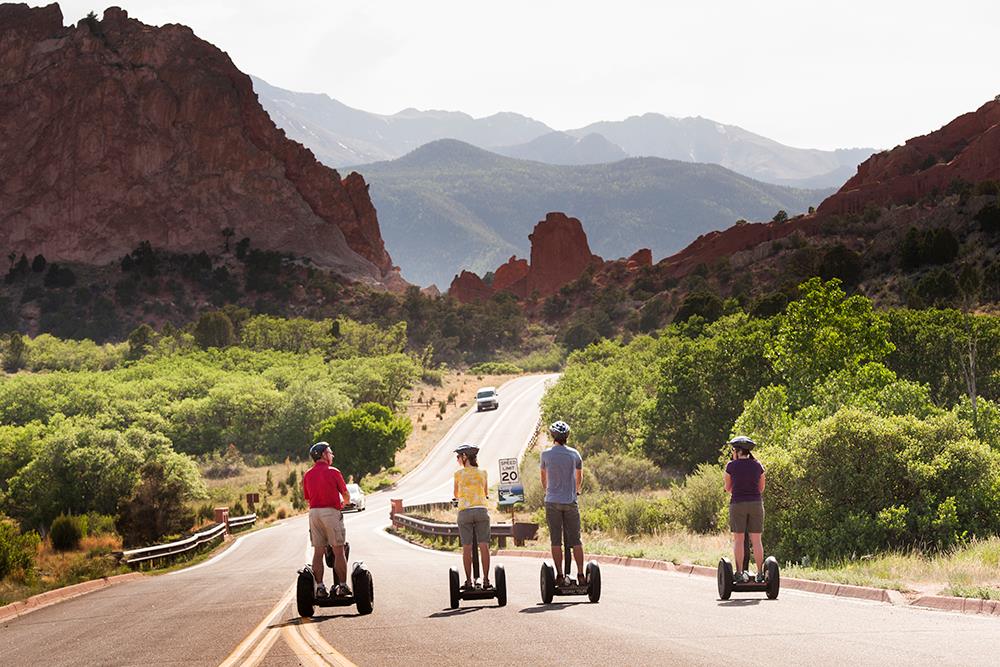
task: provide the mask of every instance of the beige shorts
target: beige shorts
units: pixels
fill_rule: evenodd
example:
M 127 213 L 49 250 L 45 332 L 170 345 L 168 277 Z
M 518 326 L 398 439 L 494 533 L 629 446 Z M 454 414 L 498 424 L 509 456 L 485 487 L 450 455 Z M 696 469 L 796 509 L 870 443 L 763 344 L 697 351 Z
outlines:
M 342 513 L 340 509 L 324 507 L 325 508 L 313 508 L 309 510 L 309 528 L 311 544 L 315 547 L 324 547 L 328 545 L 337 546 L 343 546 L 346 541 L 346 535 Z

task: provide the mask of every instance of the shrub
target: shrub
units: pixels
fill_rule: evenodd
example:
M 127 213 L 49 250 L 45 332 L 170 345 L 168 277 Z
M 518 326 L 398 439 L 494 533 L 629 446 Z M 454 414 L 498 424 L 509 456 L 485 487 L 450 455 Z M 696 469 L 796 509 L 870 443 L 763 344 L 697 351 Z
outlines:
M 390 409 L 377 403 L 364 403 L 359 407 L 323 421 L 316 429 L 313 440 L 329 442 L 342 470 L 359 478 L 393 465 L 396 452 L 403 447 L 412 429 L 412 424 L 408 418 L 393 415 Z
M 523 372 L 521 368 L 514 364 L 509 362 L 483 362 L 472 366 L 469 370 L 470 373 L 480 375 L 495 375 L 518 374 Z
M 78 549 L 82 538 L 87 534 L 86 517 L 61 514 L 52 522 L 49 536 L 54 549 L 58 551 L 68 551 Z
M 14 520 L 0 514 L 0 580 L 12 575 L 23 577 L 30 573 L 34 565 L 34 561 L 40 539 L 37 533 L 33 532 L 22 534 L 18 523 Z
M 287 518 L 287 509 L 283 506 L 277 510 L 276 519 L 281 520 Z
M 116 533 L 115 522 L 115 517 L 110 515 L 100 514 L 96 512 L 89 512 L 83 518 L 86 522 L 86 534 L 91 536 L 102 535 L 112 535 Z
M 587 458 L 586 466 L 593 474 L 601 489 L 607 491 L 619 491 L 634 492 L 656 487 L 662 483 L 662 474 L 659 468 L 648 459 L 637 456 L 625 454 L 613 454 L 605 452 L 601 452 Z
M 705 463 L 698 466 L 695 471 L 684 480 L 683 484 L 675 488 L 672 495 L 673 503 L 673 520 L 691 531 L 701 533 L 711 533 L 725 527 L 718 524 L 720 514 L 727 501 L 727 497 L 723 484 L 723 473 L 717 464 Z

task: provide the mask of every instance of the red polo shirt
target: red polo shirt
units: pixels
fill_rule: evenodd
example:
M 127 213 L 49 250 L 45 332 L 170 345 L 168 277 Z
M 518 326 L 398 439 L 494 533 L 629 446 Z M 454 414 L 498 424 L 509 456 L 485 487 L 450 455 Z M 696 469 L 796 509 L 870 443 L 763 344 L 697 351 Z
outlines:
M 342 509 L 342 498 L 340 494 L 348 495 L 345 481 L 341 473 L 337 468 L 329 466 L 324 460 L 316 461 L 313 467 L 304 474 L 302 480 L 304 496 L 311 508 L 322 508 L 329 507 Z

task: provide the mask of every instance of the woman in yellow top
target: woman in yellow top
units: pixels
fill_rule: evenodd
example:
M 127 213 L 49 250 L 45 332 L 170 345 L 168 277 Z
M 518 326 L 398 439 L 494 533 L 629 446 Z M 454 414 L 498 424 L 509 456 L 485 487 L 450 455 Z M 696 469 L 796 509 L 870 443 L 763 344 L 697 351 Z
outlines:
M 462 588 L 467 590 L 479 585 L 472 580 L 472 550 L 474 546 L 474 533 L 479 545 L 483 576 L 482 588 L 490 588 L 489 575 L 490 555 L 489 550 L 490 520 L 486 503 L 488 484 L 486 471 L 478 468 L 477 459 L 479 449 L 476 445 L 464 444 L 456 448 L 457 460 L 462 467 L 454 475 L 454 496 L 458 503 L 459 512 L 457 521 L 463 552 L 463 561 L 466 579 Z

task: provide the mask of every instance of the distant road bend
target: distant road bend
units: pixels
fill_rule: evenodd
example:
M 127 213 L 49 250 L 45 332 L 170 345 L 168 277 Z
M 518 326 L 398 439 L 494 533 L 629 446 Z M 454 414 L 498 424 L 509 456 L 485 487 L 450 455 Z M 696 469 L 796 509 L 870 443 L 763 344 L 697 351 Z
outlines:
M 375 578 L 375 612 L 357 617 L 353 607 L 319 609 L 312 622 L 298 619 L 292 596 L 295 572 L 308 558 L 307 522 L 303 515 L 245 536 L 212 560 L 178 572 L 122 584 L 36 611 L 0 627 L 0 663 L 7 665 L 326 665 L 467 665 L 471 664 L 578 665 L 719 665 L 737 660 L 742 665 L 995 665 L 1000 625 L 994 618 L 922 610 L 783 590 L 776 602 L 749 595 L 719 602 L 713 578 L 602 565 L 603 594 L 599 605 L 571 597 L 543 607 L 538 593 L 539 560 L 506 558 L 509 605 L 465 603 L 457 610 L 448 609 L 447 569 L 460 561 L 456 554 L 425 550 L 385 534 L 390 496 L 411 503 L 449 499 L 455 462 L 450 450 L 463 441 L 481 445 L 480 462 L 495 482 L 498 458 L 517 455 L 530 437 L 539 414 L 538 404 L 550 375 L 514 379 L 500 388 L 501 408 L 480 414 L 471 409 L 418 467 L 393 490 L 368 497 L 368 511 L 347 517 L 353 559 L 365 561 Z

